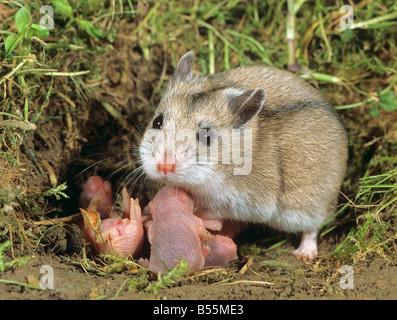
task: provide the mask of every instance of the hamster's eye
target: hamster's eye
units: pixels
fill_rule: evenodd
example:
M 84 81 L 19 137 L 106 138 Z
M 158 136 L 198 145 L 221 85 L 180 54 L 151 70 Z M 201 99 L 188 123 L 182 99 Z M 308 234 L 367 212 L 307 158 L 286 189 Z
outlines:
M 199 141 L 205 145 L 209 146 L 214 140 L 216 137 L 215 133 L 212 129 L 208 128 L 201 128 L 197 133 L 197 140 Z
M 163 121 L 163 115 L 160 115 L 154 119 L 152 126 L 153 129 L 162 129 Z

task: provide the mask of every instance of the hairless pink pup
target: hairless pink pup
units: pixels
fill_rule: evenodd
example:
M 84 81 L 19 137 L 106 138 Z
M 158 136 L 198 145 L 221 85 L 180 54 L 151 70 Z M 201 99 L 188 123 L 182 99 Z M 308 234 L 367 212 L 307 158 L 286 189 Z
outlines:
M 86 240 L 92 244 L 92 246 L 97 253 L 102 252 L 117 253 L 124 257 L 131 256 L 138 259 L 143 243 L 144 237 L 144 233 L 141 214 L 141 210 L 138 199 L 131 199 L 124 187 L 123 192 L 124 218 L 121 218 L 115 211 L 111 209 L 112 199 L 112 189 L 110 183 L 103 181 L 101 177 L 93 176 L 88 179 L 79 200 L 81 206 L 88 203 L 87 210 L 80 208 L 82 214 L 84 219 L 84 235 Z
M 156 274 L 160 271 L 164 272 L 170 270 L 176 266 L 179 260 L 185 259 L 190 266 L 191 270 L 198 270 L 206 266 L 226 266 L 229 262 L 237 257 L 236 254 L 237 249 L 235 244 L 230 238 L 219 235 L 214 236 L 205 229 L 207 228 L 218 232 L 222 227 L 221 221 L 215 220 L 202 220 L 193 214 L 194 208 L 194 204 L 192 199 L 184 190 L 169 186 L 165 186 L 159 191 L 149 205 L 153 220 L 147 222 L 148 239 L 151 245 L 150 261 L 141 259 L 140 263 Z

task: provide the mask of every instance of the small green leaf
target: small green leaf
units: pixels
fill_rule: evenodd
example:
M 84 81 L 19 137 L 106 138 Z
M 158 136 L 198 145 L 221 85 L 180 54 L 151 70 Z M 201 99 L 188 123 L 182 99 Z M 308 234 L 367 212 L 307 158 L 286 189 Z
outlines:
M 3 255 L 5 250 L 9 248 L 11 245 L 10 241 L 8 240 L 7 240 L 2 244 L 0 246 L 0 271 L 5 271 L 7 267 L 7 265 L 4 261 L 4 257 Z
M 90 36 L 99 40 L 101 40 L 103 37 L 102 33 L 90 22 L 86 20 L 78 19 L 76 19 L 80 27 L 84 29 L 84 31 L 90 35 Z
M 7 37 L 5 41 L 5 49 L 6 55 L 7 55 L 15 49 L 18 45 L 22 37 L 22 35 L 12 34 Z
M 380 112 L 377 104 L 375 101 L 371 101 L 373 102 L 370 102 L 369 109 L 369 115 L 374 118 L 379 116 Z
M 62 192 L 65 191 L 68 187 L 65 181 L 64 183 L 44 192 L 40 193 L 37 193 L 26 195 L 26 198 L 43 199 L 46 197 L 55 196 L 56 199 L 59 200 L 63 197 L 65 198 L 69 198 L 69 197 L 66 193 Z
M 20 34 L 24 35 L 25 32 L 30 20 L 30 15 L 26 8 L 20 8 L 16 13 L 14 18 L 17 29 Z
M 69 4 L 68 0 L 54 0 L 52 3 L 53 7 L 54 6 L 57 13 L 70 17 L 72 16 L 73 9 L 71 5 Z
M 379 103 L 382 108 L 383 109 L 388 112 L 391 112 L 396 110 L 397 108 L 397 103 L 396 94 L 392 91 L 390 90 L 379 96 Z
M 49 37 L 49 31 L 47 28 L 43 28 L 38 24 L 32 24 L 29 33 L 29 37 L 35 36 L 39 38 L 44 38 Z
M 340 34 L 341 39 L 343 42 L 347 42 L 350 41 L 353 36 L 353 32 L 352 29 L 348 28 L 346 28 L 346 30 Z

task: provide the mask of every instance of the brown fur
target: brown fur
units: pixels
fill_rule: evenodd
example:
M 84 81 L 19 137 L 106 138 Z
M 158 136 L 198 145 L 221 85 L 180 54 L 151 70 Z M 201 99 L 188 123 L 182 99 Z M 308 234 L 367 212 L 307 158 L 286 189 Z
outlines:
M 267 66 L 245 66 L 208 77 L 199 77 L 192 74 L 192 61 L 183 61 L 183 68 L 176 69 L 168 89 L 155 113 L 154 118 L 162 113 L 168 121 L 174 121 L 176 130 L 186 128 L 194 130 L 207 127 L 218 129 L 234 127 L 239 116 L 232 112 L 224 91 L 230 88 L 247 91 L 259 88 L 264 89 L 266 98 L 261 111 L 243 126 L 253 130 L 253 155 L 252 170 L 249 175 L 233 176 L 233 166 L 220 163 L 216 166 L 215 174 L 223 177 L 224 192 L 233 193 L 225 208 L 218 208 L 210 192 L 200 191 L 195 187 L 178 184 L 193 193 L 203 212 L 219 210 L 217 218 L 221 217 L 226 210 L 232 210 L 234 205 L 233 199 L 241 196 L 248 207 L 244 218 L 234 217 L 246 221 L 251 221 L 249 213 L 273 203 L 279 212 L 297 212 L 309 220 L 313 217 L 316 221 L 311 224 L 303 222 L 294 227 L 295 219 L 280 216 L 265 222 L 278 229 L 289 231 L 304 231 L 316 229 L 328 217 L 335 212 L 339 189 L 345 173 L 347 160 L 347 141 L 346 132 L 337 114 L 319 91 L 292 73 Z M 253 222 L 258 222 L 258 218 L 251 218 Z M 211 178 L 207 186 L 211 189 Z

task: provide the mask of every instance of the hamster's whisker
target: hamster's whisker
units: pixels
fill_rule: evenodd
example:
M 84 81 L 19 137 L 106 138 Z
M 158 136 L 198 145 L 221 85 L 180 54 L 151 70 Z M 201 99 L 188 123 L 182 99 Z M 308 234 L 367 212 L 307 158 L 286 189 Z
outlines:
M 125 186 L 129 189 L 131 193 L 134 189 L 136 184 L 141 180 L 141 178 L 145 176 L 145 174 L 143 170 L 143 166 L 140 166 L 135 170 L 131 172 L 123 178 L 123 182 Z M 140 189 L 141 189 L 144 181 L 144 178 L 142 182 L 140 185 Z M 142 191 L 138 190 L 138 195 L 142 194 L 141 193 L 141 192 Z
M 126 177 L 123 178 L 123 180 L 126 185 L 129 184 L 132 189 L 139 180 L 140 178 L 144 173 L 143 170 L 143 166 L 142 166 L 140 167 L 139 167 L 133 171 L 127 174 Z
M 144 174 L 142 165 L 141 167 L 138 167 L 134 170 L 127 174 L 127 177 L 122 177 L 122 182 L 118 184 L 118 186 L 115 193 L 116 193 L 116 197 L 114 201 L 114 205 L 116 205 L 119 201 L 120 197 L 122 197 L 122 190 L 124 186 L 128 189 L 133 189 L 135 185 L 142 175 Z M 131 187 L 131 180 L 135 178 L 133 177 L 138 174 L 139 172 L 139 177 L 133 182 Z M 139 198 L 140 196 L 138 192 L 138 196 L 134 197 L 133 195 L 133 198 Z M 126 165 L 125 164 L 124 168 L 128 166 Z M 130 195 L 131 197 L 131 192 Z
M 77 174 L 74 176 L 73 176 L 71 180 L 73 181 L 74 180 L 80 175 L 93 167 L 99 164 L 107 161 L 115 157 L 116 156 L 112 156 L 105 158 L 101 160 L 99 160 L 88 166 L 82 170 Z
M 132 165 L 129 161 L 127 164 L 121 166 L 117 169 L 115 170 L 107 176 L 107 180 L 111 178 L 115 175 L 121 171 L 125 170 L 131 167 L 132 167 L 133 163 Z

